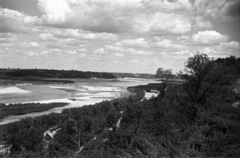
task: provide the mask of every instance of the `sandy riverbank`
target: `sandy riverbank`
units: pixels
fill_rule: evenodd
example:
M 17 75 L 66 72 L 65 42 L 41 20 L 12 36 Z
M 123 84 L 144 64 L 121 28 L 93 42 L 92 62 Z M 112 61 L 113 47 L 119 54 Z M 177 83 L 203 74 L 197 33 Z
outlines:
M 4 94 L 15 93 L 30 93 L 31 91 L 24 90 L 17 87 L 0 87 L 0 94 Z
M 45 100 L 35 101 L 31 101 L 31 103 L 45 103 L 62 102 L 69 103 L 67 106 L 55 108 L 45 111 L 42 112 L 30 113 L 22 115 L 10 116 L 3 118 L 5 119 L 0 120 L 0 125 L 11 123 L 17 121 L 26 117 L 34 117 L 49 114 L 54 112 L 55 113 L 60 113 L 63 109 L 67 108 L 80 107 L 87 105 L 93 105 L 102 101 L 107 100 L 112 100 L 108 98 L 99 98 L 91 96 L 92 97 L 76 97 L 72 98 L 54 99 Z M 145 98 L 148 99 L 152 97 L 152 96 L 156 96 L 158 95 L 157 93 L 147 92 L 145 94 Z M 87 95 L 89 95 L 89 93 L 84 93 Z M 30 102 L 26 102 L 24 103 L 28 103 Z M 105 94 L 107 94 L 106 92 Z
M 26 117 L 35 117 L 52 113 L 61 113 L 62 110 L 66 108 L 81 107 L 87 105 L 93 105 L 104 100 L 109 100 L 107 99 L 98 99 L 92 100 L 78 101 L 74 101 L 67 98 L 63 98 L 65 99 L 54 99 L 50 100 L 34 101 L 34 103 L 48 103 L 59 102 L 63 102 L 70 103 L 67 106 L 55 108 L 46 111 L 40 112 L 30 113 L 22 115 L 18 115 L 5 117 L 5 118 L 0 120 L 0 125 L 6 124 L 18 121 Z

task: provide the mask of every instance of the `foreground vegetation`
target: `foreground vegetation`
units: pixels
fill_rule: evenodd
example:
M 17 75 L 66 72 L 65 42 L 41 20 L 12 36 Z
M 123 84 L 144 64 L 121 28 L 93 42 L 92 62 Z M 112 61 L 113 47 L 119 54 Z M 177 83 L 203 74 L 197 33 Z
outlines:
M 231 106 L 233 103 L 240 100 L 239 92 L 233 91 L 233 84 L 239 76 L 236 66 L 228 66 L 223 62 L 218 62 L 210 60 L 207 55 L 197 53 L 195 56 L 188 59 L 185 65 L 186 69 L 179 74 L 187 81 L 183 85 L 170 86 L 163 95 L 147 100 L 142 100 L 144 93 L 140 91 L 137 95 L 98 103 L 93 106 L 85 106 L 80 108 L 66 109 L 60 114 L 53 114 L 32 118 L 27 118 L 17 122 L 1 127 L 3 140 L 12 145 L 11 152 L 11 157 L 76 157 L 80 158 L 91 157 L 101 158 L 105 157 L 118 158 L 123 158 L 128 157 L 137 158 L 142 157 L 146 158 L 173 157 L 240 157 L 240 108 Z M 49 128 L 56 125 L 61 128 L 50 142 L 46 145 L 43 140 L 43 133 Z
M 20 103 L 16 104 L 11 104 L 7 105 L 3 104 L 0 104 L 0 119 L 2 119 L 7 116 L 16 115 L 21 115 L 34 112 L 40 112 L 48 110 L 53 108 L 66 106 L 69 103 L 40 103 L 27 103 L 21 104 L 23 103 Z

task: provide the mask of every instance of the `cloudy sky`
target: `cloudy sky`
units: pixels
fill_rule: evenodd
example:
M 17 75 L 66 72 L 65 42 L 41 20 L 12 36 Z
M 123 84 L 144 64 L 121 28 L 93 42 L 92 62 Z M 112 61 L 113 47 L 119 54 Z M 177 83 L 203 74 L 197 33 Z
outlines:
M 0 0 L 0 67 L 31 68 L 77 69 L 77 70 L 90 71 L 154 73 L 158 67 L 166 68 L 172 69 L 174 73 L 184 68 L 184 61 L 190 56 L 197 51 L 205 53 L 214 58 L 232 56 L 240 57 L 240 0 Z

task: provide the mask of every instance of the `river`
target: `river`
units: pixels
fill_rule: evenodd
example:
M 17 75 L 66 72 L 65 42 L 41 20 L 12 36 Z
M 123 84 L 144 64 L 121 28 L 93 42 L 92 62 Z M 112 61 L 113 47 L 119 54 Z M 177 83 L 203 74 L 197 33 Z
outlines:
M 41 112 L 31 113 L 26 114 L 22 115 L 10 116 L 4 118 L 0 120 L 0 125 L 1 125 L 13 122 L 18 121 L 23 118 L 28 117 L 34 117 L 46 114 L 53 113 L 51 112 L 60 113 L 64 108 L 80 107 L 86 105 L 91 105 L 104 100 L 110 100 L 116 98 L 127 96 L 131 94 L 125 89 L 130 86 L 145 85 L 149 83 L 160 83 L 153 79 L 129 78 L 124 78 L 122 79 L 113 80 L 105 79 L 74 79 L 75 83 L 71 84 L 65 84 L 43 85 L 18 85 L 14 87 L 10 87 L 15 90 L 17 89 L 24 90 L 28 93 L 25 93 L 0 93 L 0 103 L 22 103 L 37 102 L 41 103 L 60 102 L 65 102 L 70 103 L 66 106 L 56 108 Z M 4 92 L 4 88 L 9 90 L 9 87 L 1 87 L 0 89 Z

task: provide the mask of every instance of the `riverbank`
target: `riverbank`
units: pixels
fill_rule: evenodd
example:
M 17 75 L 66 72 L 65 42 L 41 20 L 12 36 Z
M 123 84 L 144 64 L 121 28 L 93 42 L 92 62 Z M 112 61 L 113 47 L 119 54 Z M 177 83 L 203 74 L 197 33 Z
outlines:
M 100 102 L 106 100 L 112 100 L 116 98 L 120 98 L 127 97 L 132 94 L 132 92 L 127 91 L 127 87 L 132 86 L 151 83 L 157 82 L 153 80 L 132 78 L 128 79 L 121 79 L 117 81 L 110 80 L 96 79 L 98 80 L 90 79 L 81 79 L 75 80 L 75 84 L 71 84 L 37 85 L 27 85 L 15 86 L 25 91 L 30 91 L 30 93 L 12 93 L 4 94 L 0 95 L 0 103 L 8 104 L 15 103 L 24 103 L 22 104 L 31 103 L 38 103 L 43 104 L 59 102 L 68 103 L 68 105 L 47 110 L 47 111 L 31 113 L 20 115 L 6 117 L 0 121 L 0 125 L 9 123 L 17 121 L 26 117 L 34 117 L 51 113 L 59 113 L 66 108 L 81 107 L 85 105 L 92 105 Z M 146 99 L 150 98 L 153 94 L 146 93 Z
M 39 112 L 45 111 L 54 108 L 59 107 L 63 107 L 67 105 L 69 103 L 55 102 L 53 103 L 46 103 L 42 104 L 38 103 L 32 103 L 18 104 L 14 104 L 4 105 L 6 104 L 0 105 L 0 119 L 4 119 L 4 117 L 16 115 L 23 115 L 28 113 Z

